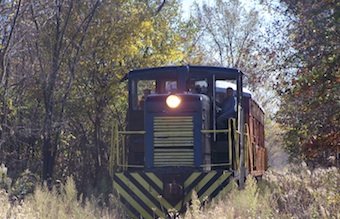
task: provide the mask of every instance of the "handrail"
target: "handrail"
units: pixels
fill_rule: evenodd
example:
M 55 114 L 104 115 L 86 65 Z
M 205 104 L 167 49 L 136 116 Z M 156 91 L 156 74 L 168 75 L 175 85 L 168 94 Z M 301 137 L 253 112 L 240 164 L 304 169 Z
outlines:
M 143 165 L 130 165 L 126 164 L 125 145 L 125 139 L 124 137 L 120 138 L 120 135 L 129 135 L 140 134 L 144 134 L 147 132 L 143 131 L 119 131 L 118 128 L 118 124 L 115 120 L 112 127 L 111 140 L 110 156 L 109 161 L 109 171 L 112 176 L 118 167 L 122 167 L 124 171 L 125 170 L 129 167 L 138 168 L 142 168 L 145 166 Z M 121 147 L 119 147 L 119 144 L 121 138 Z M 122 156 L 120 156 L 120 149 L 121 151 Z
M 112 126 L 110 155 L 109 162 L 109 171 L 112 176 L 117 169 L 118 168 L 123 168 L 125 171 L 128 167 L 137 168 L 144 168 L 144 165 L 128 165 L 126 161 L 125 148 L 125 138 L 121 135 L 143 135 L 147 132 L 143 130 L 137 131 L 118 131 L 118 123 L 114 122 L 113 126 Z M 234 136 L 235 145 L 238 145 L 239 141 L 239 137 L 240 133 L 236 128 L 236 119 L 230 118 L 228 121 L 228 129 L 210 130 L 201 130 L 201 134 L 218 133 L 227 133 L 228 139 L 232 139 Z M 199 167 L 210 167 L 225 166 L 232 165 L 233 153 L 233 148 L 232 141 L 228 141 L 229 159 L 229 163 L 211 164 L 203 164 Z M 249 145 L 250 142 L 249 137 L 249 126 L 245 123 L 245 134 L 246 138 L 245 145 L 245 150 L 249 152 L 245 156 L 246 161 L 245 165 L 248 165 L 248 156 L 250 156 L 251 167 L 253 167 L 253 161 Z M 238 146 L 235 149 L 235 164 L 233 169 L 240 168 L 239 164 L 240 164 L 239 156 L 240 151 Z M 121 141 L 121 147 L 119 145 Z
M 118 134 L 144 134 L 147 132 L 145 131 L 118 131 Z
M 118 131 L 118 124 L 115 122 L 114 122 L 112 127 L 111 134 L 111 140 L 110 138 L 111 144 L 110 150 L 109 165 L 109 172 L 112 177 L 115 171 L 116 163 L 116 158 L 115 154 L 116 148 L 116 142 Z
M 232 135 L 231 131 L 230 131 L 228 133 L 228 139 L 229 139 L 228 143 L 229 155 L 229 160 L 231 166 L 232 164 L 233 154 L 232 143 L 231 138 L 232 140 Z M 231 130 L 231 127 L 233 127 L 234 140 L 235 142 L 236 132 L 236 127 L 235 123 L 236 125 L 236 120 L 234 119 L 228 119 L 228 124 L 229 130 Z M 232 165 L 231 168 L 232 169 L 233 169 Z
M 250 136 L 249 125 L 247 124 L 245 124 L 245 151 L 248 151 L 248 153 L 245 153 L 245 164 L 247 168 L 248 166 L 248 161 L 250 161 L 250 168 L 251 172 L 253 170 L 253 166 L 254 166 L 252 153 L 250 145 Z
M 239 171 L 240 169 L 240 154 L 239 141 L 240 131 L 236 129 L 236 119 L 232 119 L 233 123 L 234 138 L 235 144 L 234 143 L 235 147 L 235 166 L 234 170 L 235 169 L 237 168 Z

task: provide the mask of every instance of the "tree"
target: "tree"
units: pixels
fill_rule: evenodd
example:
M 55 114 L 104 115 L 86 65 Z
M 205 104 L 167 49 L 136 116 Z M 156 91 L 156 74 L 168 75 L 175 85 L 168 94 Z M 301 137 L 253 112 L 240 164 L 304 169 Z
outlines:
M 286 155 L 283 151 L 283 143 L 280 134 L 281 130 L 273 119 L 272 115 L 277 111 L 277 107 L 278 99 L 273 88 L 275 77 L 283 66 L 282 64 L 290 48 L 287 39 L 280 38 L 283 34 L 280 29 L 275 29 L 275 22 L 278 17 L 276 11 L 271 9 L 271 5 L 267 4 L 263 1 L 247 1 L 235 0 L 229 1 L 218 0 L 200 5 L 195 2 L 193 18 L 198 20 L 194 23 L 198 31 L 197 37 L 200 46 L 205 53 L 205 58 L 206 64 L 220 65 L 237 68 L 246 73 L 245 83 L 253 92 L 253 98 L 259 102 L 266 112 L 266 123 L 265 127 L 266 137 L 266 145 L 269 152 L 271 165 L 277 167 L 284 165 Z M 278 158 L 283 162 L 274 162 L 274 158 Z M 278 155 L 282 152 L 282 156 Z
M 65 1 L 23 1 L 19 9 L 17 0 L 3 6 L 3 15 L 11 19 L 0 20 L 7 28 L 1 29 L 4 37 L 0 49 L 6 62 L 6 73 L 1 72 L 6 85 L 6 96 L 2 95 L 1 112 L 6 112 L 6 116 L 2 116 L 1 160 L 9 167 L 9 175 L 15 179 L 23 170 L 28 169 L 34 172 L 41 172 L 43 179 L 57 178 L 62 180 L 65 176 L 74 175 L 77 180 L 81 192 L 86 192 L 87 188 L 99 185 L 106 172 L 110 142 L 111 127 L 114 119 L 119 121 L 120 125 L 124 126 L 127 93 L 125 83 L 120 83 L 120 79 L 132 68 L 148 67 L 160 65 L 175 64 L 182 61 L 185 55 L 183 45 L 187 39 L 181 36 L 181 20 L 177 1 L 156 1 L 152 0 L 91 1 L 82 2 L 71 0 Z M 18 16 L 15 27 L 11 15 L 16 15 L 16 11 Z M 7 31 L 14 26 L 10 41 Z M 7 43 L 9 48 L 1 51 Z
M 0 4 L 0 10 L 1 14 L 0 19 L 0 35 L 1 39 L 0 44 L 0 93 L 1 100 L 0 105 L 2 111 L 0 120 L 1 124 L 0 129 L 1 134 L 0 147 L 1 150 L 2 145 L 6 142 L 9 135 L 9 126 L 8 122 L 9 106 L 10 99 L 8 97 L 10 71 L 8 71 L 9 63 L 9 55 L 10 51 L 13 47 L 13 37 L 15 30 L 17 27 L 17 21 L 20 16 L 19 12 L 21 8 L 21 0 L 7 3 Z
M 42 55 L 46 56 L 47 60 L 50 64 L 44 65 L 40 68 L 42 75 L 41 87 L 44 99 L 45 115 L 43 123 L 43 180 L 53 177 L 53 168 L 58 146 L 60 141 L 61 127 L 64 122 L 64 112 L 69 93 L 72 86 L 75 70 L 79 56 L 79 52 L 82 47 L 87 30 L 96 10 L 100 4 L 100 1 L 87 2 L 85 5 L 89 4 L 88 8 L 83 8 L 80 3 L 72 0 L 68 1 L 57 1 L 49 5 L 51 10 L 47 17 L 39 18 L 37 16 L 38 11 L 32 10 L 32 17 L 36 27 L 38 40 L 46 36 L 46 32 L 43 32 L 44 28 L 50 36 L 50 41 L 43 43 L 37 41 L 37 54 L 39 59 L 43 59 Z M 69 74 L 66 80 L 60 79 L 62 72 L 62 68 L 66 67 L 67 64 Z M 83 12 L 78 9 L 85 9 Z M 47 55 L 43 50 L 48 51 Z M 58 90 L 57 85 L 61 85 Z M 45 26 L 45 21 L 48 24 Z
M 312 165 L 333 165 L 329 160 L 339 159 L 340 143 L 340 115 L 339 111 L 340 105 L 340 71 L 339 73 L 340 53 L 340 27 L 339 23 L 340 17 L 340 5 L 335 1 L 311 1 L 307 0 L 303 1 L 295 1 L 285 0 L 280 2 L 287 7 L 284 12 L 293 19 L 289 29 L 289 36 L 293 43 L 295 54 L 284 63 L 294 69 L 296 74 L 288 78 L 281 74 L 281 79 L 283 86 L 278 88 L 282 98 L 282 102 L 278 116 L 280 123 L 286 127 L 285 141 L 288 149 L 293 157 L 306 160 Z
M 120 83 L 120 79 L 131 69 L 178 63 L 183 58 L 182 40 L 177 29 L 180 21 L 178 17 L 178 5 L 175 1 L 159 4 L 155 1 L 134 1 L 134 5 L 129 1 L 116 1 L 103 3 L 95 17 L 89 29 L 89 36 L 84 43 L 86 48 L 90 49 L 82 51 L 80 59 L 80 67 L 76 73 L 80 76 L 75 79 L 72 91 L 72 105 L 77 106 L 75 111 L 73 106 L 68 112 L 68 117 L 72 119 L 70 132 L 77 136 L 83 136 L 78 140 L 72 141 L 74 151 L 81 155 L 72 154 L 72 159 L 67 159 L 68 166 L 73 168 L 80 174 L 77 178 L 85 180 L 94 185 L 100 182 L 107 172 L 111 129 L 113 121 L 119 122 L 120 127 L 124 127 L 127 102 L 126 83 Z M 79 157 L 83 161 L 83 165 L 75 165 L 75 158 Z M 82 172 L 81 168 L 88 169 Z
M 36 148 L 35 145 L 40 135 L 36 133 L 36 123 L 30 123 L 30 119 L 35 120 L 39 115 L 36 110 L 38 106 L 32 110 L 32 114 L 28 115 L 26 109 L 34 104 L 35 99 L 27 98 L 23 98 L 29 88 L 29 85 L 33 77 L 32 65 L 27 64 L 31 58 L 27 52 L 27 48 L 21 46 L 30 29 L 27 24 L 22 22 L 29 8 L 27 2 L 17 1 L 7 1 L 0 4 L 1 15 L 0 26 L 1 39 L 0 48 L 0 65 L 1 83 L 0 88 L 1 104 L 1 125 L 0 130 L 1 134 L 0 149 L 1 147 L 0 159 L 5 162 L 7 166 L 14 167 L 9 169 L 9 176 L 14 178 L 27 168 L 28 165 L 34 165 L 28 161 Z M 31 128 L 27 129 L 28 125 Z
M 3 114 L 2 127 L 7 127 L 1 134 L 7 138 L 1 138 L 5 142 L 9 153 L 17 154 L 16 159 L 22 161 L 23 168 L 27 168 L 34 163 L 40 166 L 37 160 L 33 161 L 29 158 L 43 156 L 43 162 L 42 175 L 45 180 L 53 175 L 54 162 L 65 122 L 64 113 L 78 60 L 80 51 L 87 29 L 95 10 L 99 5 L 99 1 L 87 2 L 83 4 L 71 0 L 67 1 L 42 2 L 12 1 L 4 4 L 5 12 L 3 21 L 11 24 L 4 27 L 1 47 L 5 46 L 1 56 L 3 61 L 2 75 L 4 92 L 3 96 Z
M 288 155 L 284 150 L 283 146 L 282 133 L 282 129 L 280 128 L 280 124 L 271 119 L 267 118 L 266 116 L 265 123 L 265 145 L 267 149 L 268 155 L 268 160 L 269 166 L 277 169 L 281 169 L 282 171 L 283 167 L 287 164 L 288 159 Z
M 195 25 L 198 27 L 200 36 L 199 38 L 200 44 L 206 51 L 206 64 L 210 64 L 238 68 L 247 73 L 248 77 L 248 86 L 258 86 L 266 81 L 269 77 L 269 73 L 272 69 L 275 54 L 274 42 L 269 40 L 264 27 L 264 18 L 260 13 L 263 8 L 256 8 L 254 4 L 253 6 L 243 4 L 243 2 L 239 0 L 226 1 L 222 0 L 215 0 L 211 6 L 203 2 L 202 8 L 196 1 L 193 17 L 199 22 Z

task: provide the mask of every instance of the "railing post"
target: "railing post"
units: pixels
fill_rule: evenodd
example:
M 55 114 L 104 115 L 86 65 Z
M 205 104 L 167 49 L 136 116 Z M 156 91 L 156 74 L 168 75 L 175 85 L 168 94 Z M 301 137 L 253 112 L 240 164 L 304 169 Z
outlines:
M 118 123 L 115 123 L 115 130 L 114 137 L 116 152 L 116 163 L 118 169 L 120 162 L 120 160 L 119 142 L 118 127 Z
M 233 122 L 234 126 L 233 124 L 234 139 L 235 155 L 235 170 L 238 170 L 239 171 L 240 158 L 240 154 L 239 139 L 240 134 L 239 133 L 238 129 L 236 127 L 236 121 L 234 118 Z
M 234 120 L 230 118 L 229 120 L 228 118 L 228 137 L 229 153 L 229 157 L 230 169 L 233 169 L 233 164 L 232 166 L 233 162 L 232 161 L 233 157 L 232 140 L 232 135 L 231 131 L 234 126 L 235 126 L 234 124 Z M 234 139 L 235 141 L 235 138 Z
M 125 146 L 125 137 L 127 136 L 122 136 L 122 158 L 123 170 L 127 170 L 126 154 L 124 153 L 126 153 Z
M 111 136 L 111 140 L 110 138 L 111 144 L 110 150 L 109 167 L 109 171 L 112 177 L 114 173 L 116 168 L 118 167 L 117 157 L 117 151 L 119 151 L 117 140 L 118 141 L 117 137 L 118 135 L 118 125 L 115 120 L 112 125 Z
M 113 169 L 114 165 L 114 150 L 115 152 L 114 146 L 114 142 L 113 138 L 114 134 L 114 125 L 112 125 L 111 131 L 110 146 L 110 150 L 109 165 L 109 172 L 112 177 L 114 173 Z
M 245 150 L 244 143 L 244 130 L 245 118 L 243 106 L 243 75 L 241 72 L 237 81 L 237 88 L 238 96 L 237 94 L 238 102 L 237 100 L 238 107 L 238 111 L 237 109 L 238 117 L 237 115 L 238 121 L 238 129 L 240 133 L 239 134 L 239 143 L 240 153 L 239 176 L 239 184 L 241 189 L 245 188 L 244 187 L 245 171 L 245 161 L 244 152 L 245 154 L 244 148 Z

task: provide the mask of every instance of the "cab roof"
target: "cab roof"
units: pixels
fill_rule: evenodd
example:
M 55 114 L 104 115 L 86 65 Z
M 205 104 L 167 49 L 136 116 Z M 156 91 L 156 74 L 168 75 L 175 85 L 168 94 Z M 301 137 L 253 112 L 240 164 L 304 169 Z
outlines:
M 216 80 L 237 80 L 240 74 L 244 74 L 239 70 L 234 68 L 232 68 L 209 66 L 184 65 L 186 66 L 167 66 L 132 70 L 125 75 L 121 80 L 122 81 L 128 80 L 134 78 L 138 78 L 146 80 L 149 79 L 154 79 L 168 77 L 170 78 L 175 77 L 185 78 L 198 77 L 202 76 L 203 77 L 208 77 L 214 75 Z

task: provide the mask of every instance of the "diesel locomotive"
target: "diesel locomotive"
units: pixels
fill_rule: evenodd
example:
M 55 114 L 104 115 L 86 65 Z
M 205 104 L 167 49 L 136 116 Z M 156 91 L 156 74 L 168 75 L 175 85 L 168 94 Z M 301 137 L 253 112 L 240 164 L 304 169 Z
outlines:
M 110 157 L 110 172 L 113 179 L 113 187 L 119 194 L 120 199 L 132 218 L 168 218 L 171 212 L 183 213 L 192 197 L 192 192 L 196 192 L 200 201 L 215 197 L 220 192 L 231 189 L 232 179 L 241 184 L 249 173 L 259 178 L 267 168 L 267 153 L 264 143 L 264 111 L 252 97 L 251 92 L 243 88 L 243 79 L 244 75 L 240 70 L 232 68 L 204 66 L 166 66 L 162 67 L 132 70 L 123 77 L 121 81 L 128 81 L 128 100 L 127 121 L 125 130 L 118 130 L 118 124 L 114 124 Z M 227 119 L 222 127 L 218 127 L 217 120 L 220 109 L 217 104 L 225 93 L 228 87 L 233 88 L 235 101 L 235 116 Z

